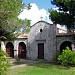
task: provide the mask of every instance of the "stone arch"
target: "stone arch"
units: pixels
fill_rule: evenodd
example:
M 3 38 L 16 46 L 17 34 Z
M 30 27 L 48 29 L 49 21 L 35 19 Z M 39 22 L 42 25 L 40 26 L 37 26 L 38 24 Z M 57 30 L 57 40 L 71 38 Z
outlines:
M 63 41 L 60 45 L 60 52 L 61 54 L 62 50 L 66 48 L 68 46 L 72 51 L 72 46 L 71 48 L 72 42 L 70 41 Z
M 18 58 L 25 59 L 26 57 L 26 44 L 23 42 L 19 42 L 18 49 Z
M 9 57 L 14 57 L 14 45 L 10 42 L 9 41 L 6 45 L 6 51 Z

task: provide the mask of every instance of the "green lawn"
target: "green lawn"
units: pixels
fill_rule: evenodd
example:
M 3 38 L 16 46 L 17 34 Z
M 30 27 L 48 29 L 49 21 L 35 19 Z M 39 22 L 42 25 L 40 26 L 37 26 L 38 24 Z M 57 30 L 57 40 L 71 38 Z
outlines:
M 8 75 L 75 75 L 75 67 L 71 67 L 67 68 L 62 66 L 57 65 L 53 65 L 46 63 L 38 63 L 38 64 L 30 66 L 26 66 L 24 67 L 11 69 L 8 71 Z

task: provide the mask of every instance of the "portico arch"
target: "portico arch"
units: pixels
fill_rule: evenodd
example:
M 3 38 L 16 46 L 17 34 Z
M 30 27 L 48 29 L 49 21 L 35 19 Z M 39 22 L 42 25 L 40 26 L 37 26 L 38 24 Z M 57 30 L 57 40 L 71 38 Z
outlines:
M 66 48 L 68 46 L 72 51 L 72 46 L 71 48 L 72 42 L 69 41 L 65 41 L 61 43 L 60 48 L 60 52 L 61 54 L 62 50 Z
M 26 57 L 26 46 L 24 42 L 20 42 L 18 48 L 18 58 L 25 59 Z
M 12 43 L 10 42 L 9 41 L 6 45 L 6 51 L 9 57 L 14 57 L 14 47 Z

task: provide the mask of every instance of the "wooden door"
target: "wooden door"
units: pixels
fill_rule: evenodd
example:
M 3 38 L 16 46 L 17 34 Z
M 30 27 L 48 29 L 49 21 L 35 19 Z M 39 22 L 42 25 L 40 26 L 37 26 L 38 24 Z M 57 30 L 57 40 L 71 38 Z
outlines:
M 9 41 L 6 45 L 6 51 L 9 57 L 14 57 L 14 49 L 13 51 L 14 48 L 13 44 L 10 42 Z
M 44 43 L 38 43 L 38 59 L 44 59 Z
M 11 52 L 10 48 L 6 48 L 6 51 L 8 55 L 8 57 L 11 57 Z
M 26 45 L 22 42 L 19 43 L 18 52 L 18 57 L 22 59 L 25 59 L 26 57 Z

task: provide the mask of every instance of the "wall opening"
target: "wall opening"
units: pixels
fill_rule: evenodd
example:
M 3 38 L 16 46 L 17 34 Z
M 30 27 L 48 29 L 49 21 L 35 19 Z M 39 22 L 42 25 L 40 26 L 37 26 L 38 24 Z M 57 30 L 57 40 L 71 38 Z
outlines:
M 38 43 L 38 59 L 44 59 L 44 43 Z
M 6 51 L 9 57 L 14 57 L 14 47 L 12 43 L 10 42 L 9 41 L 6 45 Z
M 72 46 L 71 48 L 72 43 L 68 41 L 63 42 L 60 46 L 60 52 L 61 54 L 62 50 L 66 48 L 68 46 L 72 51 Z
M 18 58 L 25 59 L 26 57 L 26 46 L 24 42 L 20 42 L 18 48 Z

